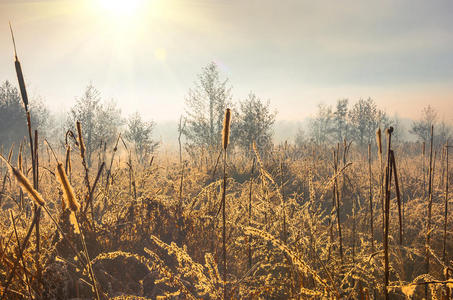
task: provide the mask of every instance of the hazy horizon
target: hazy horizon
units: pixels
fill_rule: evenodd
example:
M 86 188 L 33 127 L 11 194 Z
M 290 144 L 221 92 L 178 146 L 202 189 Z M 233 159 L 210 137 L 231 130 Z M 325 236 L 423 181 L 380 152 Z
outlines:
M 453 3 L 448 1 L 431 2 L 419 1 L 371 1 L 331 3 L 323 1 L 286 1 L 282 4 L 271 1 L 205 1 L 164 0 L 137 1 L 135 9 L 122 7 L 112 9 L 100 0 L 62 1 L 20 1 L 0 0 L 0 81 L 9 80 L 16 84 L 12 45 L 7 20 L 13 23 L 18 51 L 30 95 L 44 99 L 51 111 L 68 110 L 90 82 L 100 91 L 103 99 L 114 99 L 125 115 L 139 110 L 146 119 L 158 121 L 176 120 L 184 111 L 184 99 L 203 67 L 212 61 L 217 63 L 223 77 L 229 79 L 234 100 L 244 99 L 251 90 L 264 100 L 270 99 L 272 108 L 278 111 L 277 120 L 302 120 L 314 114 L 319 103 L 334 105 L 337 99 L 349 98 L 351 102 L 370 97 L 391 115 L 397 112 L 400 118 L 418 119 L 423 107 L 430 103 L 439 113 L 439 117 L 449 122 L 453 121 L 453 113 L 449 106 L 453 101 L 453 26 Z M 115 0 L 116 5 L 125 5 Z

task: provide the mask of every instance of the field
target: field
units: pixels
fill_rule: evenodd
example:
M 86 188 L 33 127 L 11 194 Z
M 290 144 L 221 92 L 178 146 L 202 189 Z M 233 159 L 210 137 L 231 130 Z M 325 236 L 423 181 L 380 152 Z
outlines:
M 388 134 L 382 134 L 381 153 L 375 145 L 366 150 L 347 143 L 331 148 L 308 143 L 300 148 L 287 143 L 274 147 L 271 152 L 260 155 L 256 149 L 247 155 L 225 150 L 225 161 L 218 159 L 223 150 L 197 157 L 157 154 L 140 165 L 120 137 L 114 147 L 98 153 L 90 169 L 85 162 L 83 142 L 75 132 L 66 149 L 52 149 L 46 142 L 35 148 L 33 161 L 27 154 L 28 143 L 5 152 L 1 170 L 0 219 L 0 282 L 2 299 L 44 298 L 49 299 L 93 298 L 134 299 L 311 299 L 332 298 L 379 299 L 387 296 L 393 299 L 420 299 L 424 297 L 447 299 L 451 293 L 451 222 L 449 214 L 447 147 L 430 148 L 419 143 L 408 143 L 387 147 Z
M 450 185 L 452 178 L 449 154 L 453 131 L 447 112 L 451 105 L 452 77 L 447 48 L 451 18 L 446 13 L 444 22 L 431 11 L 433 20 L 415 30 L 413 25 L 429 19 L 430 8 L 395 8 L 387 4 L 375 12 L 371 4 L 341 4 L 337 9 L 296 4 L 287 7 L 264 1 L 231 4 L 227 1 L 183 1 L 21 1 L 28 21 L 17 21 L 30 44 L 23 52 L 30 63 L 30 78 L 47 86 L 47 93 L 58 106 L 74 104 L 68 111 L 51 113 L 38 96 L 29 98 L 11 24 L 9 24 L 18 88 L 8 80 L 0 85 L 0 299 L 449 299 L 453 299 L 453 253 Z M 108 102 L 91 83 L 75 101 L 65 99 L 85 75 L 107 80 L 101 84 L 121 97 L 121 106 L 138 110 L 126 119 L 114 100 Z M 237 80 L 270 94 L 287 114 L 277 120 L 277 110 L 251 90 L 245 98 L 232 93 L 232 84 L 223 74 L 234 75 Z M 172 114 L 165 131 L 179 134 L 168 145 L 152 137 L 156 124 L 149 118 L 165 116 L 165 112 Z M 348 98 L 338 98 L 336 105 L 320 103 L 313 115 L 313 98 L 330 99 L 333 93 L 376 94 L 379 102 L 370 97 L 350 103 Z M 185 95 L 184 114 L 176 109 L 194 66 L 212 56 Z M 290 141 L 274 132 L 275 121 L 303 123 Z M 429 99 L 436 99 L 440 112 L 428 104 L 416 120 L 414 111 Z M 390 18 L 396 24 L 387 32 L 380 27 Z M 40 24 L 57 17 L 61 22 L 49 21 L 50 30 L 43 30 Z M 38 30 L 52 37 L 52 43 L 37 35 Z M 452 11 L 441 5 L 436 14 Z M 12 19 L 15 4 L 8 0 Z M 35 49 L 43 47 L 45 58 Z M 55 67 L 43 67 L 43 60 Z

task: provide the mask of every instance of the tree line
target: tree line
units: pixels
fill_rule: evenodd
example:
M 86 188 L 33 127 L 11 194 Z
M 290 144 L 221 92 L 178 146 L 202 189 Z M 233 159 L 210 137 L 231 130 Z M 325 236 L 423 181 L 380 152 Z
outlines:
M 379 108 L 373 99 L 369 98 L 367 99 L 360 99 L 351 106 L 349 99 L 343 99 L 337 100 L 335 107 L 320 104 L 316 113 L 309 121 L 308 130 L 308 135 L 302 130 L 299 131 L 295 139 L 296 144 L 300 145 L 309 142 L 317 144 L 330 144 L 341 143 L 345 140 L 352 141 L 356 144 L 361 147 L 376 143 L 376 130 L 379 128 L 384 129 L 392 126 L 394 129 L 392 136 L 395 142 L 400 142 L 408 140 L 406 134 L 409 133 L 419 141 L 427 143 L 430 137 L 431 126 L 435 126 L 435 131 L 434 139 L 437 144 L 443 144 L 452 139 L 453 130 L 451 125 L 444 120 L 440 120 L 437 113 L 433 107 L 429 105 L 423 109 L 419 120 L 412 121 L 410 128 L 406 131 L 400 119 L 396 116 L 390 117 L 384 110 Z
M 37 129 L 41 136 L 47 137 L 47 139 L 62 146 L 66 144 L 64 137 L 70 132 L 74 134 L 76 132 L 75 125 L 76 121 L 80 121 L 83 129 L 83 137 L 85 142 L 87 163 L 90 167 L 93 160 L 93 155 L 96 151 L 113 143 L 121 132 L 124 137 L 133 147 L 137 158 L 141 161 L 156 149 L 159 144 L 151 137 L 156 123 L 149 121 L 145 121 L 138 112 L 133 114 L 127 118 L 123 118 L 120 110 L 114 101 L 103 101 L 98 90 L 91 84 L 86 87 L 83 95 L 78 98 L 60 126 L 41 100 L 32 99 L 30 107 L 32 126 Z M 20 144 L 27 134 L 26 119 L 18 89 L 7 80 L 0 85 L 0 147 L 5 148 Z
M 188 91 L 185 101 L 185 113 L 181 116 L 178 128 L 180 145 L 191 155 L 196 156 L 205 153 L 213 155 L 220 150 L 222 125 L 224 113 L 227 107 L 232 110 L 231 135 L 231 148 L 249 155 L 253 141 L 260 152 L 265 153 L 273 147 L 273 133 L 277 111 L 272 110 L 269 100 L 265 101 L 251 91 L 243 100 L 233 101 L 232 87 L 227 78 L 223 78 L 216 64 L 210 63 L 201 69 L 192 88 Z M 115 102 L 102 100 L 99 90 L 90 84 L 69 111 L 61 126 L 57 126 L 55 120 L 41 100 L 30 101 L 33 124 L 44 136 L 65 136 L 55 130 L 75 132 L 75 121 L 81 121 L 86 147 L 87 164 L 91 165 L 94 152 L 115 143 L 120 133 L 131 144 L 138 160 L 142 162 L 156 150 L 159 144 L 153 137 L 155 122 L 146 120 L 137 112 L 127 118 L 123 117 Z M 335 106 L 319 105 L 316 114 L 310 118 L 307 131 L 300 129 L 295 137 L 295 145 L 301 145 L 307 143 L 330 144 L 346 141 L 352 141 L 360 147 L 375 143 L 375 135 L 377 128 L 394 127 L 393 137 L 396 141 L 405 139 L 405 131 L 398 117 L 390 117 L 383 109 L 379 108 L 373 99 L 369 98 L 350 103 L 349 99 L 339 99 Z M 0 145 L 7 147 L 14 143 L 18 145 L 26 134 L 26 124 L 18 89 L 7 80 L 0 85 Z M 428 142 L 431 126 L 435 126 L 436 142 L 442 144 L 451 139 L 453 130 L 450 125 L 438 118 L 438 114 L 430 105 L 423 109 L 420 119 L 412 123 L 408 131 L 420 141 Z

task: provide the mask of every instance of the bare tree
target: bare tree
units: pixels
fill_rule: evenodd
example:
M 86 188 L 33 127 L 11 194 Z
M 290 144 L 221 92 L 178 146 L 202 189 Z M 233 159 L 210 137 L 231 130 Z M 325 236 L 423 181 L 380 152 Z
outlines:
M 272 112 L 270 106 L 270 101 L 264 102 L 253 93 L 250 93 L 244 101 L 240 101 L 236 119 L 232 124 L 232 140 L 248 154 L 251 148 L 251 144 L 255 141 L 259 151 L 262 152 L 270 148 L 272 144 L 273 126 L 275 122 L 276 112 Z
M 390 121 L 387 115 L 384 111 L 379 109 L 374 101 L 370 97 L 366 100 L 362 99 L 355 103 L 351 110 L 349 111 L 349 115 L 350 123 L 352 131 L 352 135 L 355 141 L 362 147 L 375 142 L 375 135 L 376 129 L 380 126 L 385 128 L 389 126 Z
M 78 98 L 75 105 L 71 109 L 67 119 L 66 127 L 74 130 L 75 121 L 80 121 L 82 125 L 84 138 L 86 149 L 86 154 L 88 166 L 91 166 L 92 162 L 92 155 L 97 148 L 103 143 L 109 144 L 112 143 L 117 135 L 119 128 L 123 123 L 120 110 L 116 106 L 115 102 L 101 102 L 100 93 L 91 83 L 86 89 L 82 97 Z
M 333 121 L 334 117 L 331 107 L 320 104 L 318 107 L 318 111 L 316 116 L 309 121 L 309 125 L 310 135 L 312 141 L 317 144 L 322 144 L 330 142 L 331 135 L 334 129 L 334 125 Z
M 412 134 L 416 135 L 419 140 L 424 142 L 427 143 L 430 138 L 430 134 L 431 126 L 436 126 L 437 124 L 437 112 L 429 105 L 423 109 L 421 119 L 413 122 L 411 128 L 409 132 Z
M 341 142 L 345 139 L 349 139 L 350 127 L 348 116 L 348 107 L 349 99 L 341 99 L 337 101 L 335 113 L 334 111 L 333 116 L 333 133 L 337 141 L 337 142 Z
M 186 100 L 186 117 L 185 115 L 186 125 L 183 131 L 189 146 L 200 147 L 209 150 L 219 149 L 221 142 L 221 135 L 224 110 L 231 102 L 231 89 L 228 84 L 228 79 L 221 79 L 216 63 L 211 63 L 202 69 L 194 88 L 189 90 Z
M 8 81 L 4 81 L 0 87 L 0 145 L 9 146 L 13 143 L 17 144 L 27 135 L 26 116 L 24 113 L 23 104 L 17 88 Z M 50 114 L 49 113 L 43 102 L 38 99 L 33 99 L 30 104 L 30 110 L 32 123 L 32 127 L 38 130 L 43 134 L 45 134 Z
M 125 133 L 125 137 L 134 145 L 135 151 L 139 162 L 142 164 L 147 155 L 155 151 L 159 144 L 152 139 L 152 135 L 155 124 L 154 122 L 147 122 L 143 120 L 140 114 L 137 112 L 130 116 L 127 122 L 127 129 Z

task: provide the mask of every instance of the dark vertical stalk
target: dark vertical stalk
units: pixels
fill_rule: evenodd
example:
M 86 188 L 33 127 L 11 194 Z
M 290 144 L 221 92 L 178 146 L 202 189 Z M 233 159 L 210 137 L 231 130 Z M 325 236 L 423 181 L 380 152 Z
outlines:
M 388 285 L 389 281 L 389 247 L 388 243 L 389 227 L 389 214 L 390 196 L 391 174 L 390 151 L 391 153 L 391 135 L 393 131 L 393 127 L 390 127 L 387 131 L 387 163 L 385 175 L 385 190 L 384 213 L 384 237 L 383 241 L 384 253 L 384 291 L 385 299 L 389 299 Z
M 283 240 L 286 244 L 287 238 L 287 232 L 286 215 L 284 199 L 283 186 L 283 163 L 284 162 L 280 161 L 280 188 L 279 186 L 281 197 L 281 204 L 283 221 L 282 225 L 283 235 Z
M 449 179 L 449 160 L 448 162 L 449 155 L 449 151 L 448 140 L 445 147 L 445 165 L 446 163 L 445 170 L 445 198 L 444 217 L 444 223 L 443 244 L 443 252 L 442 259 L 444 263 L 447 263 L 446 256 L 446 243 L 447 233 L 448 213 L 448 199 Z
M 385 192 L 384 189 L 384 184 L 383 163 L 383 158 L 382 153 L 383 155 L 382 146 L 382 135 L 381 130 L 379 127 L 376 133 L 376 138 L 378 150 L 379 162 L 379 169 L 380 173 L 379 180 L 380 193 L 379 196 L 381 204 L 382 222 L 382 235 L 384 235 L 385 220 L 384 203 Z
M 35 130 L 34 135 L 34 164 L 35 168 L 32 170 L 34 171 L 33 178 L 33 185 L 36 190 L 38 190 L 39 182 L 39 174 L 38 169 L 39 171 L 38 165 L 39 167 L 38 152 L 38 134 L 37 130 Z M 41 215 L 39 211 L 35 229 L 36 243 L 36 261 L 38 262 L 37 266 L 38 268 L 37 269 L 38 279 L 41 280 L 42 273 L 41 266 L 39 262 L 40 252 L 40 219 Z M 41 209 L 35 206 L 35 211 L 37 211 Z
M 423 182 L 423 197 L 427 196 L 426 195 L 426 173 L 425 166 L 426 160 L 425 155 L 426 157 L 426 145 L 425 140 L 422 145 L 422 164 Z
M 449 151 L 448 140 L 445 147 L 445 200 L 444 221 L 443 243 L 443 250 L 442 261 L 447 265 L 446 248 L 447 231 L 448 215 L 448 199 L 449 177 L 449 164 L 448 157 Z M 445 287 L 446 291 L 446 298 L 449 299 L 450 297 L 450 290 L 447 286 Z M 444 279 L 447 280 L 449 279 L 448 272 L 446 273 Z
M 223 159 L 223 176 L 222 197 L 222 246 L 223 268 L 224 293 L 224 299 L 226 299 L 226 275 L 227 271 L 226 266 L 227 259 L 226 254 L 226 215 L 225 211 L 226 193 L 226 183 L 227 185 L 226 176 L 226 150 L 224 150 Z
M 372 178 L 371 159 L 371 143 L 369 143 L 368 146 L 368 156 L 369 186 L 369 195 L 370 215 L 370 229 L 371 239 L 372 251 L 373 253 L 375 248 L 374 245 L 374 230 L 373 217 L 374 219 L 373 212 L 373 204 L 372 197 L 373 199 L 372 188 Z
M 339 245 L 340 257 L 342 265 L 343 263 L 343 248 L 342 233 L 341 228 L 340 207 L 340 197 L 338 181 L 337 177 L 339 157 L 338 152 L 339 147 L 337 147 L 337 151 L 334 150 L 334 165 L 335 177 L 335 181 L 334 185 L 335 193 L 334 192 L 336 203 L 335 201 L 336 207 L 337 223 L 338 227 Z
M 255 164 L 255 157 L 253 157 L 251 172 L 250 179 L 249 194 L 249 198 L 248 217 L 249 221 L 248 219 L 249 226 L 251 226 L 252 214 L 252 195 L 253 183 L 253 179 Z M 252 236 L 250 233 L 248 241 L 248 258 L 249 270 L 252 266 L 252 246 L 251 248 L 252 240 Z
M 396 162 L 394 152 L 395 151 L 391 150 L 391 159 L 392 169 L 394 177 L 395 183 L 395 188 L 396 192 L 398 209 L 399 221 L 399 233 L 400 245 L 402 245 L 403 241 L 403 223 L 401 205 L 401 195 L 399 186 L 399 182 L 397 172 Z
M 227 182 L 226 167 L 227 153 L 227 149 L 229 142 L 231 112 L 228 107 L 225 112 L 222 135 L 223 157 L 223 177 L 222 200 L 221 204 L 222 208 L 222 236 L 223 276 L 223 295 L 224 299 L 227 299 L 227 279 L 226 277 L 227 273 L 227 264 L 226 241 L 226 212 L 225 214 L 226 206 L 226 188 Z
M 110 175 L 111 177 L 111 172 L 113 164 L 114 158 L 118 148 L 118 144 L 121 137 L 121 134 L 119 134 L 116 141 L 115 146 L 114 146 L 112 155 L 108 171 L 107 170 L 106 181 L 106 185 L 105 183 L 106 190 L 108 190 Z
M 425 268 L 426 274 L 429 274 L 430 261 L 429 256 L 430 235 L 431 227 L 432 200 L 432 189 L 433 167 L 433 124 L 431 127 L 430 150 L 429 170 L 428 185 L 428 215 L 426 229 L 425 258 Z M 428 299 L 428 285 L 425 285 L 425 298 Z

